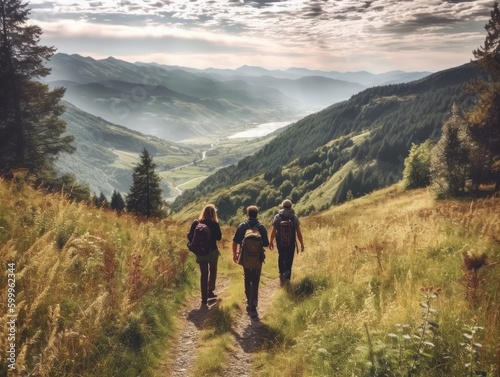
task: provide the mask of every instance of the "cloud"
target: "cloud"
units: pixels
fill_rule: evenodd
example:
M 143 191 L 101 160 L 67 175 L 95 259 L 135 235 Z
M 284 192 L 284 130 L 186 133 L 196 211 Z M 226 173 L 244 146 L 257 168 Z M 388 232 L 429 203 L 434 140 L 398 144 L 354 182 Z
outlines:
M 133 50 L 153 56 L 169 53 L 172 60 L 178 60 L 185 56 L 205 56 L 197 62 L 237 62 L 256 65 L 267 58 L 269 68 L 279 64 L 307 63 L 308 67 L 321 69 L 331 66 L 332 61 L 344 62 L 344 66 L 355 64 L 364 69 L 377 71 L 413 65 L 415 56 L 425 57 L 427 70 L 446 68 L 466 62 L 471 58 L 470 52 L 484 41 L 484 25 L 488 19 L 492 4 L 491 0 L 420 0 L 416 1 L 380 0 L 236 0 L 219 1 L 149 0 L 130 1 L 92 0 L 76 3 L 71 0 L 31 1 L 33 20 L 41 25 L 44 32 L 43 38 L 58 47 L 61 42 L 67 49 L 72 38 L 77 41 L 72 52 L 77 52 L 78 45 L 87 46 L 90 52 L 94 43 L 95 54 L 101 54 L 106 44 L 111 56 L 116 50 L 125 55 L 126 43 L 131 47 L 126 56 L 133 56 Z M 449 55 L 448 67 L 441 67 L 445 60 L 441 53 L 445 49 Z M 238 56 L 227 59 L 231 52 Z

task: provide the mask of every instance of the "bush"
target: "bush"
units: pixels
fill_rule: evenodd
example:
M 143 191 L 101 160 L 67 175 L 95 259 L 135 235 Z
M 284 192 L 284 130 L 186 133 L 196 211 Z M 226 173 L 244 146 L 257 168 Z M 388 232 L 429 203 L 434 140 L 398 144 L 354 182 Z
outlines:
M 404 164 L 403 178 L 405 189 L 411 189 L 425 187 L 429 186 L 431 181 L 430 169 L 431 165 L 431 151 L 432 147 L 429 140 L 420 145 L 412 144 L 408 157 L 405 159 Z

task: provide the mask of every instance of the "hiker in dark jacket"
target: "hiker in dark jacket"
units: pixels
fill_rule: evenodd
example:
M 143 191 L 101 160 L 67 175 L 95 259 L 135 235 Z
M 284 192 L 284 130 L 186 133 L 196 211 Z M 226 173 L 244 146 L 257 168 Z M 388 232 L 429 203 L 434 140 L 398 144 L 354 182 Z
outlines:
M 295 250 L 297 246 L 297 238 L 301 245 L 301 252 L 304 252 L 304 246 L 302 233 L 300 227 L 300 223 L 299 219 L 292 208 L 292 202 L 287 199 L 282 202 L 282 207 L 272 221 L 272 226 L 273 226 L 270 237 L 270 250 L 274 250 L 274 240 L 276 239 L 278 254 L 278 266 L 281 285 L 288 284 L 291 278 L 292 266 L 293 263 Z M 286 238 L 282 237 L 287 225 L 289 227 L 290 233 Z
M 206 224 L 210 230 L 209 249 L 208 255 L 196 255 L 196 261 L 199 265 L 201 274 L 200 277 L 200 284 L 202 304 L 205 307 L 208 303 L 208 299 L 214 299 L 218 296 L 214 293 L 216 282 L 218 258 L 220 254 L 217 245 L 217 241 L 221 240 L 222 236 L 221 230 L 218 221 L 217 212 L 215 206 L 211 204 L 204 207 L 198 219 L 194 220 L 191 226 L 187 237 L 190 242 L 193 237 L 195 229 L 199 222 Z
M 269 246 L 269 241 L 266 227 L 258 221 L 257 217 L 258 215 L 258 208 L 253 205 L 247 208 L 248 220 L 240 224 L 237 229 L 233 238 L 233 243 L 232 247 L 233 253 L 233 259 L 235 263 L 237 263 L 239 254 L 238 252 L 245 237 L 246 231 L 254 227 L 258 229 L 262 239 L 262 246 L 265 247 Z M 244 276 L 245 292 L 247 303 L 246 311 L 252 317 L 256 317 L 257 313 L 256 309 L 258 305 L 258 289 L 260 281 L 261 268 L 253 269 L 244 268 Z

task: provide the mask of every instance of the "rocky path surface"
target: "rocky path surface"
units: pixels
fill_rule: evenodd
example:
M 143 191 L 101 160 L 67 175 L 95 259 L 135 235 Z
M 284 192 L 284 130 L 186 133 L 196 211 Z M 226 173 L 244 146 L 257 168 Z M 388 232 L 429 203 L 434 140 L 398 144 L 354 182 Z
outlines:
M 228 363 L 226 368 L 220 375 L 226 377 L 240 376 L 247 377 L 253 376 L 252 365 L 252 354 L 260 349 L 265 336 L 263 320 L 270 305 L 272 297 L 279 288 L 279 280 L 262 277 L 259 289 L 259 296 L 258 317 L 252 318 L 245 311 L 246 306 L 243 300 L 240 306 L 242 309 L 237 312 L 233 327 L 231 332 L 233 336 L 233 346 L 228 352 Z M 175 377 L 190 377 L 198 348 L 200 332 L 204 327 L 205 320 L 210 310 L 211 305 L 217 305 L 216 301 L 207 308 L 200 307 L 200 301 L 198 296 L 194 296 L 187 301 L 181 314 L 181 320 L 180 333 L 172 355 L 173 363 L 162 366 L 161 375 Z M 226 279 L 219 277 L 217 285 L 217 293 L 220 297 L 224 297 L 224 292 L 230 282 Z

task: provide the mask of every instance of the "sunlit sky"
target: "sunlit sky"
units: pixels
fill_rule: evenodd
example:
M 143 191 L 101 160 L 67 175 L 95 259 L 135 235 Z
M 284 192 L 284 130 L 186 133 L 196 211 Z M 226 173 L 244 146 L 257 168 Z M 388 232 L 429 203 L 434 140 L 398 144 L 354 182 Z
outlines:
M 31 10 L 30 20 L 43 28 L 42 43 L 56 47 L 58 52 L 88 56 L 98 59 L 110 56 L 132 62 L 140 61 L 199 68 L 237 68 L 245 64 L 274 69 L 298 67 L 331 71 L 366 71 L 377 73 L 393 70 L 416 71 L 437 71 L 460 65 L 471 60 L 473 50 L 483 44 L 486 34 L 484 28 L 493 7 L 493 0 L 310 0 L 228 0 L 224 1 L 206 0 L 145 0 L 123 1 L 94 0 L 78 1 L 66 0 L 44 1 L 27 1 Z

